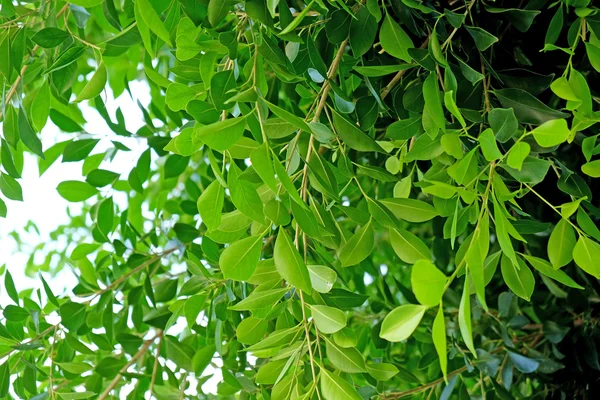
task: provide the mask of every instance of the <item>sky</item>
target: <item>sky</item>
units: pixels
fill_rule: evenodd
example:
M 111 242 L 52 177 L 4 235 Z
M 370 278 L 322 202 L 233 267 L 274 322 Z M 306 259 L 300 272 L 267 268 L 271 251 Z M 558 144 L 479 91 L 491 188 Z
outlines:
M 26 152 L 22 177 L 19 181 L 23 190 L 23 202 L 5 199 L 8 209 L 8 216 L 0 221 L 0 266 L 5 265 L 10 272 L 19 291 L 29 288 L 41 288 L 41 281 L 25 276 L 25 267 L 30 255 L 26 248 L 21 252 L 17 251 L 16 241 L 8 235 L 16 230 L 27 247 L 33 248 L 40 243 L 44 243 L 50 240 L 50 233 L 60 225 L 68 222 L 67 208 L 77 213 L 81 206 L 77 203 L 69 203 L 57 193 L 56 188 L 60 182 L 68 180 L 84 180 L 81 171 L 83 162 L 71 163 L 61 163 L 59 158 L 40 178 L 38 171 L 37 157 Z M 109 163 L 105 162 L 99 167 L 120 173 L 126 177 L 134 166 L 147 145 L 136 138 L 128 138 L 114 135 L 97 111 L 86 103 L 81 103 L 80 108 L 87 122 L 84 126 L 85 134 L 95 138 L 102 138 L 91 154 L 98 154 L 112 147 L 111 139 L 117 139 L 133 151 L 129 152 L 119 151 L 114 159 Z M 140 81 L 131 81 L 130 85 L 133 100 L 126 91 L 115 100 L 109 88 L 103 95 L 108 112 L 115 121 L 115 112 L 119 106 L 125 117 L 126 129 L 131 132 L 135 132 L 144 125 L 142 112 L 137 105 L 137 100 L 146 107 L 150 102 L 150 95 L 147 83 Z M 56 277 L 45 276 L 55 295 L 64 293 L 77 284 L 77 279 L 70 268 L 64 268 Z M 72 138 L 74 134 L 63 133 L 49 119 L 40 136 L 45 150 L 57 142 Z M 220 371 L 209 366 L 204 373 L 215 374 L 203 386 L 203 391 L 216 393 L 216 384 L 221 381 Z M 35 222 L 40 233 L 26 233 L 23 229 L 29 221 Z M 4 290 L 0 290 L 0 304 L 4 306 L 11 302 Z M 184 326 L 177 324 L 168 334 L 175 334 L 181 331 Z M 193 380 L 189 394 L 195 394 L 195 382 Z M 219 366 L 221 360 L 214 360 Z M 175 366 L 169 362 L 171 367 Z M 76 135 L 81 138 L 81 134 Z

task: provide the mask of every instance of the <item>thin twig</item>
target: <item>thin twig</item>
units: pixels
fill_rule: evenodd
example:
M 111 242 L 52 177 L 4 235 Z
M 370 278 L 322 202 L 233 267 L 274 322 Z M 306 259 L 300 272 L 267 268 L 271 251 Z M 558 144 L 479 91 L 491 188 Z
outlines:
M 306 305 L 305 304 L 303 295 L 302 290 L 299 290 L 299 295 L 301 300 L 303 323 L 305 331 L 306 338 L 308 345 L 308 349 L 310 361 L 311 371 L 314 385 L 317 385 L 317 378 L 314 366 L 314 356 L 310 339 L 310 334 L 305 309 Z M 322 399 L 321 398 L 318 388 L 316 391 L 318 399 Z
M 163 257 L 175 251 L 177 248 L 173 248 L 153 257 L 149 260 L 143 263 L 129 272 L 123 275 L 106 287 L 94 293 L 94 297 L 89 301 L 91 302 L 95 298 L 110 290 L 111 290 L 119 285 L 131 276 L 144 269 L 148 266 L 159 260 Z
M 161 347 L 163 339 L 163 331 L 159 330 L 158 334 L 159 338 L 159 341 L 156 349 L 155 356 L 155 360 L 153 368 L 150 387 L 150 392 L 153 393 L 154 386 L 159 365 L 159 359 Z
M 380 96 L 382 101 L 384 99 L 401 80 L 404 75 L 408 70 L 409 69 L 405 69 L 398 72 L 381 92 Z M 420 46 L 420 48 L 424 48 L 427 47 L 429 40 L 429 36 Z
M 426 384 L 418 387 L 401 392 L 389 393 L 380 397 L 383 399 L 397 399 L 411 395 L 417 393 L 419 393 L 429 388 L 434 387 L 441 383 L 442 383 L 446 380 L 442 377 Z M 447 379 L 453 376 L 461 373 L 467 370 L 469 368 L 466 366 L 464 366 L 447 374 Z
M 98 400 L 103 400 L 107 398 L 109 394 L 116 386 L 121 379 L 123 374 L 127 371 L 127 369 L 137 361 L 148 349 L 156 339 L 159 335 L 158 334 L 151 339 L 146 341 L 140 350 L 128 361 L 114 378 L 109 384 L 102 394 L 98 398 Z

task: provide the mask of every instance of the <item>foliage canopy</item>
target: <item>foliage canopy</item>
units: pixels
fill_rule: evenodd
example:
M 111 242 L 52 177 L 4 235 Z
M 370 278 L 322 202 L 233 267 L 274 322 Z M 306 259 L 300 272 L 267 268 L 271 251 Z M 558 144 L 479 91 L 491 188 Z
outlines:
M 600 213 L 595 196 L 600 169 L 596 88 L 600 69 L 600 14 L 589 0 L 436 2 L 413 0 L 374 1 L 200 0 L 54 0 L 0 1 L 1 150 L 0 216 L 23 198 L 20 181 L 25 162 L 38 162 L 40 175 L 57 162 L 79 163 L 86 180 L 61 182 L 56 191 L 68 201 L 83 204 L 83 211 L 53 233 L 53 243 L 38 245 L 25 272 L 40 279 L 39 289 L 17 289 L 12 275 L 2 267 L 4 289 L 12 303 L 3 305 L 0 327 L 0 395 L 29 399 L 183 398 L 296 399 L 494 398 L 579 397 L 598 382 L 597 319 L 591 306 L 600 296 Z M 127 131 L 124 112 L 108 113 L 106 96 L 131 96 L 130 81 L 146 82 L 152 102 L 140 106 L 146 124 L 136 132 Z M 112 171 L 111 161 L 117 153 L 130 151 L 123 139 L 132 137 L 147 147 L 130 171 Z M 106 121 L 108 137 L 87 134 L 81 108 L 86 102 Z M 52 278 L 63 269 L 71 269 L 79 283 L 65 294 L 53 290 Z M 44 149 L 40 138 L 49 120 L 71 138 Z M 215 368 L 223 375 L 215 396 L 204 394 L 200 388 Z M 95 152 L 99 140 L 112 142 L 109 151 Z

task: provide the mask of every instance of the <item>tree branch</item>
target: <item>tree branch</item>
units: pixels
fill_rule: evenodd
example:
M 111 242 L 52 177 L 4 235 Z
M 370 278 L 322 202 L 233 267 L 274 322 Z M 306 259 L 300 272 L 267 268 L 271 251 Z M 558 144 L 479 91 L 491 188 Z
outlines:
M 98 400 L 105 400 L 108 396 L 111 391 L 115 388 L 122 376 L 127 370 L 130 366 L 134 364 L 148 349 L 160 334 L 158 334 L 151 339 L 146 341 L 140 350 L 130 359 L 109 384 L 105 390 L 98 398 Z

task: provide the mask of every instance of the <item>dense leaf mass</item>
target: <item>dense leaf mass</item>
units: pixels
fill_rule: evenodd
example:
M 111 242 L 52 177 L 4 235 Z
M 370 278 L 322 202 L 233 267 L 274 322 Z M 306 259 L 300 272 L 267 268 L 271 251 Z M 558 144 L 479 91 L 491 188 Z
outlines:
M 47 242 L 33 247 L 12 236 L 31 259 L 26 266 L 2 267 L 4 301 L 0 323 L 0 398 L 44 399 L 173 399 L 196 398 L 277 399 L 518 398 L 586 398 L 599 386 L 597 303 L 600 293 L 599 135 L 600 12 L 590 0 L 527 1 L 331 0 L 71 0 L 0 1 L 0 68 L 2 136 L 0 143 L 0 217 L 21 206 L 23 165 L 36 162 L 42 175 L 55 163 L 68 162 L 82 171 L 83 179 L 62 181 L 55 190 L 67 201 L 81 205 Z M 131 132 L 128 113 L 112 104 L 119 96 L 137 97 L 133 85 L 149 90 L 150 102 L 137 102 L 144 120 L 140 129 Z M 125 171 L 111 162 L 120 153 L 134 154 L 127 142 L 142 147 Z M 103 135 L 87 133 L 89 110 L 105 123 Z M 35 278 L 39 285 L 29 290 L 14 275 L 16 270 Z M 55 283 L 65 274 L 75 274 L 78 284 L 65 290 Z M 64 133 L 51 138 L 50 122 Z

